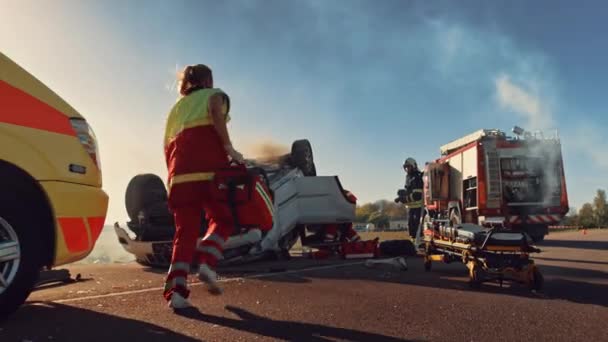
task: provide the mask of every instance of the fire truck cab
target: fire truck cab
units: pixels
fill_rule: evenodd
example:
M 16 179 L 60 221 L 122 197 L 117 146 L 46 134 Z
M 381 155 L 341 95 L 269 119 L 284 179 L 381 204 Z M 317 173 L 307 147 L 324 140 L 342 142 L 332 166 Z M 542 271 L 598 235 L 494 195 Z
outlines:
M 541 242 L 548 233 L 548 227 L 561 221 L 569 210 L 560 140 L 558 135 L 546 136 L 541 132 L 527 132 L 517 126 L 513 128 L 514 138 L 497 129 L 482 129 L 440 147 L 441 157 L 432 162 L 426 163 L 424 170 L 424 181 L 425 219 L 438 219 L 449 220 L 450 224 L 471 223 L 487 226 L 500 225 L 518 231 L 526 232 L 534 242 Z

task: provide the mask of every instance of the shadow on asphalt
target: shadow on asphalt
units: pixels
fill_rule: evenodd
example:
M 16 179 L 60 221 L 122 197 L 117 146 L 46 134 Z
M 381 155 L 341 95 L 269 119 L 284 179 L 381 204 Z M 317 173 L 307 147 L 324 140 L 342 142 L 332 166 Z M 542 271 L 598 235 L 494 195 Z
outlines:
M 16 313 L 0 324 L 0 341 L 6 342 L 13 341 L 121 341 L 183 341 L 187 342 L 199 340 L 144 322 L 114 316 L 107 314 L 55 303 L 45 303 L 34 305 L 24 305 Z
M 602 241 L 570 240 L 545 240 L 538 246 L 541 250 L 545 247 L 555 247 L 576 249 L 599 250 L 604 251 L 608 250 L 608 241 Z
M 434 263 L 432 272 L 425 272 L 420 258 L 408 258 L 409 270 L 401 271 L 389 266 L 375 266 L 373 270 L 361 265 L 335 269 L 331 273 L 326 271 L 309 271 L 308 275 L 296 274 L 288 274 L 259 278 L 263 281 L 291 283 L 295 284 L 312 282 L 316 279 L 376 281 L 435 288 L 465 291 L 482 291 L 486 293 L 540 299 L 559 299 L 584 304 L 591 304 L 608 306 L 608 285 L 579 281 L 565 278 L 581 278 L 606 279 L 608 273 L 594 270 L 543 265 L 539 266 L 545 278 L 544 291 L 540 294 L 536 294 L 528 290 L 525 285 L 505 281 L 503 289 L 495 282 L 484 283 L 480 289 L 476 290 L 471 289 L 468 283 L 467 269 L 463 264 L 457 263 L 448 264 Z
M 587 264 L 604 265 L 608 265 L 608 262 L 599 261 L 587 260 L 571 259 L 555 258 L 541 257 L 537 256 L 533 259 L 549 261 L 561 262 L 580 263 Z
M 226 309 L 240 318 L 236 319 L 210 315 L 201 312 L 195 308 L 184 309 L 177 312 L 179 315 L 204 322 L 263 336 L 278 339 L 293 341 L 331 341 L 337 339 L 351 341 L 407 341 L 405 340 L 378 334 L 355 330 L 327 326 L 316 324 L 274 320 L 260 316 L 246 310 L 236 307 L 226 305 Z

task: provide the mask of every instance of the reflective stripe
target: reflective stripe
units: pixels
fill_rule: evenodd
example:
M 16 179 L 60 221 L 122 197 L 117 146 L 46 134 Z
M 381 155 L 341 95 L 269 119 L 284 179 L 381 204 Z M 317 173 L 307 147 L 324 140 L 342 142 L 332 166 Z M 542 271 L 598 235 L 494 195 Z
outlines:
M 190 266 L 188 263 L 184 262 L 177 262 L 175 263 L 170 265 L 169 271 L 168 273 L 170 274 L 175 271 L 182 271 L 189 272 L 190 270 Z
M 183 183 L 199 181 L 208 181 L 214 178 L 214 172 L 200 172 L 198 173 L 193 173 L 177 175 L 173 176 L 170 180 L 169 189 L 174 185 Z
M 12 86 L 4 81 L 0 80 L 0 103 L 2 103 L 2 110 L 0 110 L 0 123 L 4 123 L 56 133 L 72 136 L 77 136 L 70 122 L 68 116 L 47 104 L 25 92 Z
M 274 216 L 274 207 L 272 201 L 271 201 L 263 187 L 259 183 L 257 184 L 256 185 L 256 189 L 257 191 L 264 200 L 269 212 Z
M 81 217 L 61 217 L 57 219 L 62 231 L 66 246 L 70 253 L 77 253 L 87 251 L 89 248 L 89 238 L 84 219 Z
M 205 241 L 211 241 L 221 246 L 225 243 L 225 241 L 222 237 L 217 234 L 213 233 L 205 237 L 201 242 L 202 243 Z
M 422 198 L 419 200 L 414 200 L 413 194 L 415 193 L 419 193 L 422 194 L 424 190 L 420 189 L 413 189 L 411 194 L 409 194 L 408 198 L 408 202 L 406 202 L 406 206 L 409 208 L 418 208 L 422 207 L 423 203 L 423 198 Z
M 221 259 L 222 257 L 222 253 L 216 247 L 212 246 L 201 246 L 196 249 L 200 252 L 210 254 L 216 258 L 217 259 Z
M 170 281 L 171 287 L 182 286 L 182 287 L 186 287 L 187 286 L 187 282 L 185 277 L 175 277 Z

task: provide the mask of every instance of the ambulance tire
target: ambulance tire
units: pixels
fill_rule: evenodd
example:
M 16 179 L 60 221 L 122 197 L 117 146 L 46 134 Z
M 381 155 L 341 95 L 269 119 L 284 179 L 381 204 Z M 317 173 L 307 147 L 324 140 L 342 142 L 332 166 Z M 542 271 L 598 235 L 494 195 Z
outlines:
M 312 148 L 310 143 L 307 139 L 298 140 L 293 142 L 291 152 L 291 159 L 294 165 L 301 170 L 304 176 L 311 177 L 317 175 L 316 168 L 314 161 Z
M 0 200 L 0 224 L 4 226 L 0 228 L 0 233 L 6 238 L 12 234 L 16 235 L 20 252 L 20 259 L 17 265 L 13 264 L 17 271 L 9 280 L 8 286 L 0 294 L 0 321 L 16 311 L 27 299 L 38 281 L 42 267 L 41 252 L 45 248 L 44 241 L 40 238 L 43 224 L 37 210 L 32 216 L 32 208 L 41 207 L 27 198 L 28 186 L 23 193 L 10 187 L 6 189 L 11 195 Z
M 168 197 L 165 185 L 162 179 L 158 176 L 154 174 L 140 174 L 132 178 L 127 187 L 125 197 L 125 204 L 127 212 L 131 221 L 138 222 L 138 215 L 140 211 L 145 210 L 160 202 L 166 202 Z

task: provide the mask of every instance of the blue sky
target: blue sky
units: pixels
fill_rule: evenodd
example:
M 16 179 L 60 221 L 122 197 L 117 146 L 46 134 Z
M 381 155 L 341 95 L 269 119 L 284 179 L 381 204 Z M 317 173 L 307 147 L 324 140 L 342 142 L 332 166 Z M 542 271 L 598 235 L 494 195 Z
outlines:
M 414 156 L 420 163 L 438 157 L 440 145 L 483 127 L 509 130 L 513 125 L 559 130 L 562 139 L 570 201 L 576 207 L 592 199 L 595 189 L 606 187 L 605 175 L 608 170 L 605 129 L 608 125 L 606 104 L 608 45 L 604 36 L 608 5 L 600 1 L 390 1 L 333 0 L 329 1 L 232 0 L 228 1 L 28 1 L 0 0 L 0 49 L 45 82 L 79 110 L 91 122 L 100 140 L 105 187 L 111 196 L 108 223 L 125 220 L 124 191 L 132 175 L 150 171 L 166 177 L 161 149 L 165 115 L 176 98 L 174 86 L 175 72 L 187 64 L 206 63 L 213 68 L 217 85 L 232 96 L 233 120 L 229 128 L 238 149 L 249 155 L 260 141 L 270 141 L 289 146 L 294 139 L 310 138 L 320 174 L 339 175 L 344 185 L 365 201 L 392 198 L 405 179 L 400 165 L 407 156 Z

